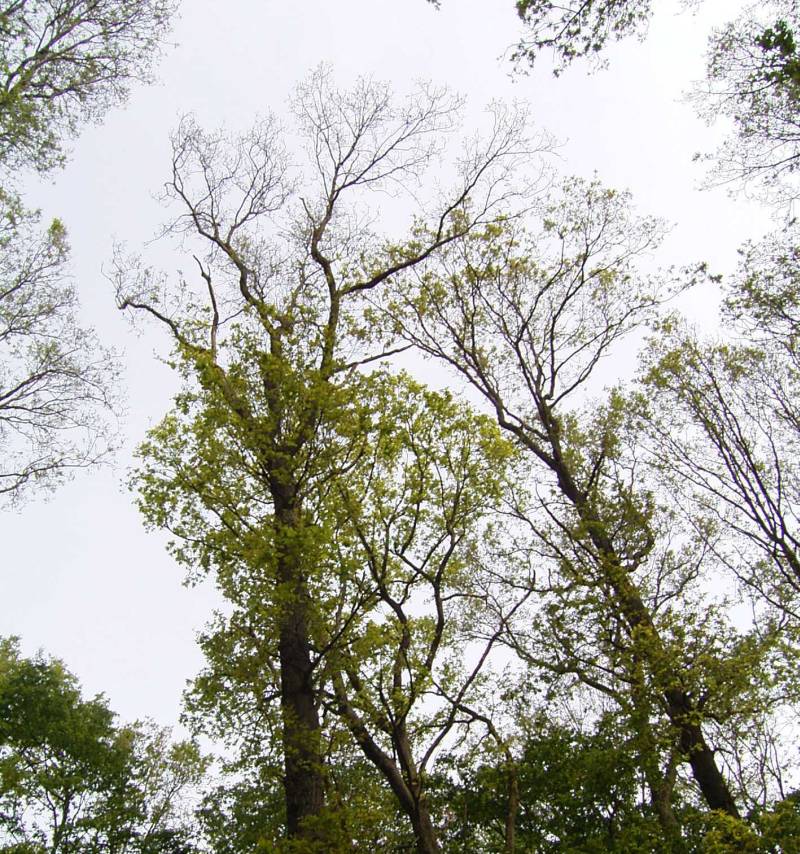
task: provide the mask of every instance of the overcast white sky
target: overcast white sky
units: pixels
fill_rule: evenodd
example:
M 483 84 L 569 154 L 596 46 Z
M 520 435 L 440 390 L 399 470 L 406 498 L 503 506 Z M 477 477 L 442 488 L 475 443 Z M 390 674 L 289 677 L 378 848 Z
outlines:
M 329 62 L 342 86 L 361 73 L 389 81 L 402 93 L 419 77 L 446 84 L 468 96 L 473 117 L 493 98 L 527 100 L 537 123 L 562 140 L 560 170 L 589 177 L 595 172 L 606 185 L 632 190 L 639 209 L 676 223 L 662 259 L 677 264 L 703 259 L 723 274 L 734 268 L 737 245 L 769 227 L 768 213 L 753 204 L 729 198 L 724 191 L 698 192 L 703 169 L 690 161 L 694 152 L 713 148 L 719 132 L 705 129 L 680 96 L 701 74 L 705 36 L 713 22 L 727 21 L 738 4 L 732 0 L 706 0 L 701 16 L 678 15 L 680 0 L 661 0 L 646 43 L 627 42 L 610 52 L 611 69 L 588 76 L 582 64 L 555 81 L 544 66 L 536 74 L 512 80 L 503 54 L 519 33 L 512 0 L 445 0 L 439 13 L 422 0 L 344 0 L 295 4 L 270 0 L 185 0 L 173 37 L 177 45 L 162 62 L 157 86 L 136 89 L 127 105 L 81 135 L 69 166 L 49 183 L 30 182 L 26 200 L 66 222 L 73 248 L 73 267 L 87 317 L 104 340 L 126 352 L 128 409 L 126 443 L 116 469 L 83 473 L 48 501 L 39 495 L 18 511 L 0 513 L 4 596 L 0 600 L 0 635 L 20 634 L 26 653 L 41 647 L 64 660 L 90 694 L 104 692 L 124 720 L 149 716 L 166 725 L 178 720 L 182 687 L 203 663 L 193 640 L 217 601 L 211 589 L 185 590 L 181 571 L 165 553 L 163 535 L 144 532 L 124 483 L 132 449 L 167 410 L 175 385 L 169 371 L 153 357 L 166 346 L 155 330 L 137 339 L 114 308 L 112 291 L 100 273 L 115 238 L 136 247 L 152 236 L 164 214 L 152 197 L 168 174 L 169 133 L 182 113 L 195 112 L 201 125 L 246 128 L 257 113 L 281 112 L 294 85 L 321 61 Z M 701 322 L 710 316 L 709 301 L 698 296 L 688 308 Z

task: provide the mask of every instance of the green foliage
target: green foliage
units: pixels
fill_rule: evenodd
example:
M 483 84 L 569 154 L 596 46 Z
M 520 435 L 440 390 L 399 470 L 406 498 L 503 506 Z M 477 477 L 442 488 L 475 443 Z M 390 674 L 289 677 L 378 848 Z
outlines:
M 561 73 L 574 59 L 594 56 L 603 51 L 609 41 L 615 41 L 632 34 L 643 36 L 652 13 L 651 0 L 569 0 L 565 3 L 551 0 L 516 0 L 517 11 L 526 28 L 526 33 L 514 52 L 514 59 L 532 64 L 544 50 L 551 50 L 555 58 L 555 74 Z
M 585 733 L 544 719 L 529 725 L 516 762 L 520 807 L 517 823 L 517 842 L 519 850 L 536 854 L 555 851 L 563 854 L 652 851 L 667 851 L 657 822 L 643 801 L 642 783 L 633 745 L 612 717 L 601 720 L 595 732 Z M 449 817 L 445 846 L 446 852 L 502 851 L 504 802 L 498 795 L 504 790 L 505 768 L 482 763 L 479 753 L 471 753 L 445 761 L 444 766 L 453 765 L 450 776 L 441 779 L 435 795 L 447 804 Z
M 307 840 L 286 840 L 285 835 L 285 812 L 279 775 L 268 769 L 262 775 L 254 766 L 245 772 L 232 773 L 217 787 L 207 793 L 198 813 L 203 835 L 213 854 L 252 854 L 257 851 L 275 854 L 316 854 L 367 851 L 411 852 L 415 850 L 414 838 L 406 817 L 400 811 L 396 800 L 373 765 L 353 752 L 349 744 L 341 750 L 329 752 L 326 765 L 327 811 L 315 821 L 322 826 L 324 843 L 316 844 Z
M 636 738 L 636 762 L 664 834 L 675 838 L 680 824 L 671 807 L 675 773 L 690 771 L 708 805 L 738 819 L 737 797 L 774 799 L 775 788 L 760 793 L 752 778 L 761 759 L 748 753 L 783 698 L 783 644 L 787 632 L 768 622 L 748 630 L 736 624 L 729 601 L 711 594 L 718 556 L 694 526 L 703 524 L 690 501 L 674 506 L 682 485 L 659 482 L 649 465 L 652 449 L 637 428 L 635 408 L 619 389 L 591 399 L 585 392 L 602 357 L 656 315 L 660 301 L 684 279 L 676 275 L 671 286 L 637 272 L 635 258 L 655 236 L 629 213 L 625 197 L 591 183 L 566 182 L 563 198 L 542 203 L 535 238 L 516 223 L 491 227 L 442 260 L 436 272 L 412 282 L 389 308 L 400 335 L 457 369 L 485 399 L 503 430 L 530 462 L 514 487 L 514 514 L 527 527 L 512 533 L 514 547 L 535 565 L 536 600 L 508 626 L 503 638 L 530 668 L 532 684 L 546 687 L 546 702 L 584 688 L 606 698 Z M 693 463 L 707 476 L 705 461 L 684 448 L 684 485 L 698 483 Z M 691 362 L 689 350 L 673 353 L 661 367 L 684 371 Z M 661 431 L 678 445 L 685 435 L 680 429 Z M 729 765 L 715 746 L 725 744 L 734 758 Z M 760 426 L 766 441 L 776 428 L 765 419 Z M 793 531 L 792 510 L 787 507 L 787 523 L 777 530 Z M 792 495 L 791 477 L 781 481 L 784 496 Z M 746 358 L 731 369 L 746 374 Z M 704 273 L 701 265 L 686 278 Z M 792 456 L 780 455 L 790 469 Z M 669 466 L 670 452 L 659 456 Z
M 768 828 L 772 807 L 791 824 L 791 809 L 778 799 L 792 786 L 796 769 L 792 736 L 780 731 L 792 720 L 797 701 L 796 671 L 799 575 L 797 514 L 798 385 L 795 227 L 743 248 L 741 267 L 728 285 L 723 309 L 727 327 L 725 338 L 702 340 L 694 331 L 672 320 L 663 324 L 645 356 L 645 390 L 632 410 L 639 412 L 641 442 L 650 465 L 674 499 L 678 512 L 695 531 L 697 547 L 729 588 L 736 586 L 750 602 L 752 627 L 747 631 L 711 631 L 715 641 L 722 640 L 734 655 L 720 657 L 712 669 L 705 655 L 698 658 L 704 680 L 694 689 L 711 698 L 707 710 L 715 722 L 727 722 L 717 732 L 718 745 L 736 760 L 729 765 L 749 814 L 746 821 L 719 817 L 702 831 L 713 850 L 781 851 L 790 837 L 778 843 Z
M 756 39 L 757 46 L 761 48 L 767 56 L 766 65 L 762 72 L 764 81 L 784 87 L 791 88 L 791 97 L 796 99 L 800 94 L 800 59 L 797 54 L 797 47 L 793 31 L 788 23 L 784 20 L 778 20 L 773 26 L 769 27 L 760 35 Z
M 182 397 L 179 409 L 157 428 L 141 451 L 145 464 L 136 479 L 147 515 L 182 538 L 174 543 L 176 555 L 189 566 L 211 567 L 234 610 L 214 624 L 201 641 L 209 665 L 194 684 L 188 703 L 196 725 L 236 746 L 243 767 L 268 772 L 263 758 L 275 749 L 278 736 L 279 652 L 275 641 L 283 612 L 295 601 L 291 590 L 281 585 L 277 569 L 280 552 L 288 547 L 300 553 L 313 608 L 310 612 L 311 646 L 320 659 L 316 674 L 320 690 L 341 671 L 361 684 L 357 692 L 336 695 L 358 714 L 375 738 L 388 749 L 393 738 L 384 721 L 402 718 L 414 745 L 438 726 L 449 728 L 447 705 L 437 714 L 426 713 L 422 698 L 433 696 L 433 676 L 458 686 L 458 668 L 438 662 L 459 629 L 457 611 L 448 601 L 457 593 L 462 600 L 478 582 L 475 563 L 481 520 L 501 497 L 503 471 L 512 450 L 494 425 L 444 393 L 430 392 L 405 377 L 379 372 L 353 378 L 339 389 L 342 401 L 324 419 L 338 418 L 325 432 L 325 448 L 312 448 L 313 462 L 293 461 L 309 474 L 303 482 L 306 515 L 281 548 L 277 546 L 268 506 L 263 512 L 252 498 L 260 490 L 260 474 L 247 465 L 250 436 L 218 421 L 214 396 Z M 339 801 L 335 814 L 357 835 L 367 831 L 352 796 L 342 793 L 341 771 L 335 764 L 328 772 Z M 264 801 L 254 812 L 254 825 L 237 819 L 243 834 L 274 839 L 281 809 Z M 228 789 L 223 800 L 229 813 L 237 812 L 243 799 L 256 798 L 257 787 Z M 231 376 L 247 376 L 246 360 L 262 358 L 253 348 L 238 350 L 239 364 L 228 367 Z M 256 385 L 247 390 L 251 408 L 258 407 Z M 279 756 L 263 780 L 278 778 Z M 227 822 L 207 811 L 208 820 L 223 827 Z M 272 820 L 270 833 L 262 822 L 262 809 Z
M 796 854 L 800 849 L 800 810 L 798 806 L 798 797 L 796 793 L 775 803 L 768 809 L 762 808 L 754 811 L 747 822 L 716 813 L 696 817 L 693 822 L 695 832 L 698 836 L 695 849 L 700 854 L 773 854 Z
M 800 849 L 800 793 L 795 792 L 775 803 L 768 809 L 762 809 L 757 811 L 754 817 L 754 822 L 762 837 L 762 849 L 772 854 L 777 851 L 781 854 L 796 854 Z
M 283 799 L 277 779 L 257 779 L 251 780 L 245 779 L 218 786 L 206 793 L 198 812 L 198 817 L 204 836 L 214 854 L 243 854 L 247 852 L 258 852 L 273 851 L 276 844 L 284 832 L 284 818 Z
M 707 61 L 707 83 L 697 89 L 694 96 L 702 114 L 711 122 L 722 115 L 733 119 L 735 131 L 713 157 L 716 163 L 711 179 L 726 182 L 733 180 L 749 182 L 766 189 L 767 197 L 778 200 L 791 199 L 796 193 L 792 177 L 800 163 L 800 138 L 796 120 L 798 100 L 800 96 L 800 66 L 797 55 L 795 37 L 800 22 L 797 6 L 792 0 L 773 0 L 759 7 L 752 7 L 736 20 L 712 34 Z
M 746 244 L 740 251 L 741 261 L 740 267 L 726 291 L 723 309 L 726 319 L 732 322 L 757 348 L 774 352 L 780 351 L 782 357 L 787 358 L 794 368 L 799 364 L 797 350 L 800 340 L 800 247 L 798 241 L 800 230 L 793 222 L 780 232 L 768 235 L 761 241 Z
M 5 4 L 0 10 L 0 164 L 8 171 L 22 166 L 44 171 L 60 164 L 64 159 L 63 139 L 73 136 L 84 121 L 100 119 L 111 106 L 125 99 L 131 80 L 150 79 L 150 71 L 159 54 L 175 5 L 172 0 L 42 0 L 23 0 Z
M 15 639 L 0 641 L 0 843 L 4 852 L 48 850 L 54 854 L 131 851 L 140 854 L 191 854 L 190 834 L 184 813 L 184 796 L 199 783 L 207 764 L 192 742 L 170 744 L 167 732 L 148 724 L 120 728 L 103 699 L 83 700 L 75 678 L 58 661 L 39 656 L 30 660 L 21 656 Z

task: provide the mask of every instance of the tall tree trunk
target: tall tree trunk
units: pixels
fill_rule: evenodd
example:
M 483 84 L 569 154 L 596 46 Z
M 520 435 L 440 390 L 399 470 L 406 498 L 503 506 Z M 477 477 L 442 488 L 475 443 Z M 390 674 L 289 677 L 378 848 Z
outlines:
M 505 854 L 515 854 L 516 846 L 516 822 L 519 809 L 519 789 L 518 770 L 516 764 L 510 759 L 507 760 L 508 776 L 508 801 L 505 826 L 505 846 L 504 850 Z
M 683 755 L 688 759 L 694 777 L 707 803 L 712 810 L 720 810 L 738 818 L 739 811 L 727 784 L 716 763 L 713 752 L 705 741 L 700 725 L 692 720 L 690 711 L 683 713 L 680 719 L 680 748 Z M 680 699 L 685 700 L 685 694 L 681 694 Z
M 416 839 L 418 854 L 437 854 L 441 851 L 431 819 L 426 798 L 423 796 L 415 800 L 413 810 L 410 816 Z
M 281 606 L 279 646 L 284 763 L 284 784 L 288 837 L 314 837 L 317 830 L 306 821 L 319 815 L 324 807 L 324 781 L 318 699 L 313 684 L 313 671 L 309 633 L 309 597 L 303 557 L 298 547 L 301 511 L 289 489 L 273 488 L 276 529 L 277 573 L 283 599 Z
M 717 765 L 712 750 L 705 741 L 694 704 L 683 687 L 669 687 L 662 690 L 668 717 L 678 733 L 681 755 L 690 765 L 694 779 L 710 809 L 721 810 L 734 817 L 739 818 L 739 812 L 734 799 L 722 774 Z M 671 673 L 672 669 L 660 635 L 650 613 L 635 587 L 617 561 L 609 576 L 612 587 L 621 605 L 621 610 L 632 633 L 641 630 L 646 631 L 648 636 L 642 656 L 656 673 Z M 617 558 L 611 550 L 604 555 L 605 559 Z M 679 684 L 681 674 L 676 674 Z
M 689 763 L 695 780 L 710 809 L 721 810 L 734 817 L 739 818 L 738 808 L 711 750 L 704 738 L 695 707 L 687 692 L 681 686 L 662 689 L 668 717 L 678 733 L 680 751 L 683 759 Z M 670 673 L 672 669 L 660 635 L 650 613 L 635 587 L 617 561 L 616 565 L 610 575 L 611 585 L 621 604 L 623 613 L 632 632 L 644 629 L 649 637 L 644 648 L 649 651 L 649 655 L 642 654 L 654 672 Z M 616 558 L 612 550 L 609 555 Z

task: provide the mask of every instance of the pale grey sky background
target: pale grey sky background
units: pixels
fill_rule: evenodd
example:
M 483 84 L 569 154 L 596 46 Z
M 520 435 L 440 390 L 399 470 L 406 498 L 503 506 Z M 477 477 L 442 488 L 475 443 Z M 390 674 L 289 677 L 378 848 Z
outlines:
M 734 0 L 707 0 L 700 15 L 678 14 L 681 0 L 661 0 L 646 42 L 629 41 L 609 51 L 610 69 L 589 75 L 583 63 L 554 80 L 545 64 L 534 74 L 512 80 L 504 53 L 520 33 L 511 0 L 445 0 L 439 13 L 422 0 L 314 0 L 294 5 L 273 0 L 185 0 L 172 37 L 178 45 L 163 59 L 157 86 L 136 88 L 127 104 L 81 134 L 68 167 L 49 182 L 30 181 L 25 191 L 28 203 L 66 221 L 73 249 L 73 269 L 83 302 L 85 320 L 95 325 L 103 341 L 124 351 L 128 402 L 124 446 L 114 470 L 82 472 L 49 500 L 37 495 L 19 510 L 0 513 L 4 596 L 0 600 L 0 635 L 20 634 L 26 653 L 41 648 L 63 659 L 90 694 L 103 692 L 124 720 L 149 716 L 166 725 L 177 721 L 184 684 L 203 664 L 193 639 L 217 602 L 213 589 L 183 589 L 181 571 L 164 551 L 165 536 L 144 531 L 124 483 L 133 447 L 166 411 L 176 384 L 169 370 L 153 358 L 167 343 L 153 328 L 137 339 L 114 307 L 112 290 L 100 272 L 116 238 L 136 248 L 153 235 L 165 214 L 152 197 L 168 174 L 170 132 L 182 113 L 194 112 L 202 126 L 245 129 L 257 113 L 282 112 L 294 85 L 322 61 L 330 63 L 341 86 L 363 73 L 390 82 L 402 93 L 419 77 L 446 84 L 469 97 L 469 116 L 477 121 L 486 102 L 498 98 L 528 101 L 535 121 L 563 142 L 556 165 L 566 173 L 598 177 L 609 186 L 631 189 L 638 208 L 676 224 L 658 260 L 677 264 L 706 259 L 716 272 L 731 272 L 740 242 L 763 233 L 770 225 L 768 211 L 722 190 L 699 192 L 703 168 L 691 162 L 693 152 L 712 149 L 723 128 L 707 129 L 680 96 L 702 74 L 705 39 L 712 24 L 730 19 L 738 5 Z M 700 324 L 713 317 L 713 298 L 699 293 L 685 307 Z

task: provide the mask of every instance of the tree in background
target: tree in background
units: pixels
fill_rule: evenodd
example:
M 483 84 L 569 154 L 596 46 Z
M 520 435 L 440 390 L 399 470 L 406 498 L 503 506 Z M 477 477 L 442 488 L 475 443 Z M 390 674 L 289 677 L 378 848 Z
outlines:
M 521 525 L 512 547 L 528 550 L 536 567 L 531 612 L 506 623 L 508 644 L 533 669 L 595 689 L 616 704 L 636 736 L 653 806 L 666 833 L 677 839 L 680 830 L 670 807 L 674 765 L 686 766 L 708 808 L 738 818 L 742 808 L 712 738 L 719 721 L 731 726 L 770 702 L 767 660 L 779 639 L 736 630 L 722 603 L 715 604 L 704 587 L 705 561 L 680 531 L 673 532 L 668 500 L 661 504 L 626 437 L 626 401 L 615 391 L 600 401 L 587 396 L 594 369 L 625 337 L 654 318 L 661 302 L 682 283 L 679 275 L 651 278 L 636 271 L 635 260 L 658 240 L 658 224 L 631 216 L 626 197 L 595 185 L 572 180 L 553 198 L 534 208 L 540 227 L 532 233 L 516 222 L 494 227 L 442 254 L 421 275 L 408 277 L 401 295 L 391 298 L 387 310 L 402 338 L 453 368 L 481 394 L 507 436 L 527 455 L 529 470 L 521 473 L 512 513 Z
M 72 469 L 87 466 L 105 457 L 114 440 L 108 415 L 119 395 L 114 388 L 119 370 L 112 356 L 100 346 L 93 331 L 81 328 L 77 321 L 77 298 L 66 271 L 68 247 L 64 226 L 56 219 L 44 233 L 39 232 L 37 216 L 24 212 L 16 200 L 2 195 L 0 203 L 6 202 L 4 217 L 0 222 L 0 453 L 0 494 L 17 501 L 30 486 L 54 485 Z
M 631 408 L 638 416 L 642 454 L 676 502 L 699 544 L 716 558 L 720 585 L 733 589 L 748 603 L 752 621 L 762 636 L 773 634 L 780 642 L 779 668 L 773 672 L 781 690 L 756 725 L 743 725 L 729 734 L 723 745 L 751 813 L 766 814 L 777 801 L 790 816 L 798 769 L 794 732 L 797 722 L 797 649 L 800 585 L 797 472 L 798 438 L 797 269 L 797 228 L 793 226 L 745 248 L 740 268 L 728 286 L 723 309 L 726 335 L 704 339 L 686 325 L 673 320 L 666 321 L 644 355 L 643 392 Z
M 795 35 L 800 35 L 800 6 L 793 0 L 771 0 L 747 10 L 736 20 L 714 31 L 709 40 L 706 81 L 696 86 L 692 98 L 700 113 L 710 124 L 723 115 L 733 121 L 734 129 L 717 152 L 703 158 L 713 163 L 709 183 L 736 183 L 753 188 L 771 202 L 788 204 L 798 196 L 796 174 L 800 166 L 800 59 Z
M 800 69 L 796 38 L 800 25 L 796 0 L 770 0 L 747 8 L 737 19 L 710 33 L 705 81 L 694 87 L 691 97 L 700 115 L 712 123 L 722 115 L 733 119 L 734 131 L 715 154 L 702 156 L 713 164 L 709 184 L 732 183 L 753 187 L 775 203 L 791 202 L 799 194 L 794 177 L 800 162 L 800 133 L 797 122 Z M 610 43 L 630 37 L 645 38 L 653 12 L 653 0 L 516 0 L 516 9 L 523 26 L 523 35 L 511 56 L 519 69 L 540 62 L 543 54 L 552 56 L 554 74 L 561 75 L 575 60 L 588 59 L 603 64 Z M 701 5 L 703 0 L 686 0 L 684 7 L 690 9 Z
M 37 214 L 26 210 L 14 190 L 14 172 L 20 170 L 49 171 L 65 162 L 65 145 L 86 121 L 99 121 L 109 108 L 123 101 L 133 80 L 150 80 L 175 8 L 173 0 L 16 0 L 0 5 L 0 250 L 0 492 L 11 501 L 19 500 L 28 488 L 55 485 L 73 470 L 103 460 L 112 446 L 115 429 L 112 415 L 118 403 L 119 368 L 111 353 L 100 346 L 93 331 L 78 324 L 78 299 L 68 272 L 68 244 L 64 225 L 58 219 L 42 232 Z
M 108 854 L 189 854 L 193 852 L 190 797 L 200 783 L 207 765 L 193 742 L 171 743 L 168 732 L 146 723 L 119 727 L 103 699 L 84 700 L 74 677 L 58 661 L 40 656 L 30 659 L 21 656 L 15 639 L 0 642 L 0 850 L 10 852 L 94 852 Z
M 596 723 L 560 721 L 551 708 L 539 715 L 528 716 L 523 725 L 524 734 L 518 745 L 517 765 L 519 802 L 516 830 L 519 850 L 533 854 L 549 852 L 649 852 L 653 854 L 670 851 L 647 800 L 629 735 L 618 716 L 606 715 Z M 506 771 L 503 764 L 492 763 L 492 754 L 475 745 L 473 749 L 445 757 L 440 763 L 441 774 L 431 799 L 448 815 L 445 850 L 459 854 L 502 850 L 506 817 L 502 793 Z
M 64 142 L 77 133 L 84 122 L 100 120 L 110 108 L 124 100 L 133 81 L 152 81 L 152 70 L 161 53 L 177 0 L 7 0 L 0 7 L 0 163 L 5 171 L 21 168 L 45 172 L 65 162 Z
M 669 479 L 670 488 L 683 496 L 698 532 L 767 615 L 797 626 L 800 615 L 800 499 L 797 464 L 800 435 L 800 412 L 797 405 L 800 378 L 797 226 L 744 248 L 740 268 L 729 284 L 723 309 L 727 336 L 704 340 L 685 325 L 667 319 L 646 353 L 642 407 L 643 429 L 650 437 L 653 464 Z

